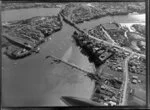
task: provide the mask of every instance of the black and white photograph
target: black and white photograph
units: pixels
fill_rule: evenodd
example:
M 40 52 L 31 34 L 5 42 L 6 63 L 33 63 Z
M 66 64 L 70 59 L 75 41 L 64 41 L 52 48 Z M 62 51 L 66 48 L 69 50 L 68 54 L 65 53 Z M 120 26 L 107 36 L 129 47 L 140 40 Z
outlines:
M 36 2 L 7 2 L 1 2 L 1 70 L 2 76 L 1 74 L 2 107 L 57 107 L 84 106 L 82 107 L 91 106 L 133 106 L 142 107 L 146 106 L 147 83 L 146 60 L 146 15 L 146 1 L 132 2 L 106 2 L 102 1 L 92 2 Z

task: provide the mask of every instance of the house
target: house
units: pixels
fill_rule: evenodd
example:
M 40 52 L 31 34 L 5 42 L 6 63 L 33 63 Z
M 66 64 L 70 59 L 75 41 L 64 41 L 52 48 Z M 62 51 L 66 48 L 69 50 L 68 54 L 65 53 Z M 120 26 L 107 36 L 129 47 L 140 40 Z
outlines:
M 132 82 L 133 84 L 137 84 L 137 80 L 135 79 L 133 79 Z
M 123 71 L 123 68 L 120 66 L 119 67 L 118 65 L 117 70 L 121 72 Z
M 138 55 L 133 55 L 132 59 L 133 58 L 138 58 Z
M 112 101 L 117 102 L 116 96 L 115 98 L 113 95 L 112 100 Z
M 105 102 L 104 105 L 108 106 L 108 103 Z
M 95 47 L 93 49 L 94 54 L 99 48 Z
M 104 53 L 105 50 L 98 50 L 97 53 L 99 55 L 103 53 Z
M 133 79 L 138 79 L 138 76 L 132 76 Z
M 111 106 L 115 106 L 116 104 L 117 103 L 113 101 L 109 101 L 109 104 L 111 104 Z
M 141 83 L 141 80 L 138 80 L 138 83 Z
M 105 89 L 105 86 L 103 85 L 102 84 L 101 89 Z
M 127 56 L 131 53 L 128 52 L 124 52 L 125 56 Z
M 105 60 L 113 54 L 109 52 L 105 52 L 99 56 L 99 60 L 104 61 Z

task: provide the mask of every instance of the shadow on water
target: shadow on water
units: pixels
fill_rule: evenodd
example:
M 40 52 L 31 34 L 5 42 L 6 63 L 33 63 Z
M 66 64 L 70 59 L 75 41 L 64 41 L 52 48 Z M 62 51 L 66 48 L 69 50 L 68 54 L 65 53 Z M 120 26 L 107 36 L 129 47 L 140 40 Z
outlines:
M 81 47 L 78 41 L 74 40 L 74 42 L 78 48 L 79 48 L 80 52 L 81 53 L 87 57 L 89 62 L 93 64 L 94 64 L 95 68 L 97 68 L 103 64 L 104 64 L 104 62 L 98 63 L 97 62 L 97 58 L 93 53 L 92 55 L 92 51 L 83 46 L 84 47 Z M 100 62 L 100 61 L 99 60 L 99 62 Z

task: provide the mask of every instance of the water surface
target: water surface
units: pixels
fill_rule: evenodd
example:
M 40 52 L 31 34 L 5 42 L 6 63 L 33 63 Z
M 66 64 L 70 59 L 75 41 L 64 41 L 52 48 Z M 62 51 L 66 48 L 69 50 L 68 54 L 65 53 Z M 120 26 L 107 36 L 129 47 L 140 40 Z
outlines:
M 55 64 L 51 58 L 47 59 L 44 58 L 48 55 L 53 55 L 66 61 L 74 64 L 88 71 L 93 71 L 93 65 L 89 62 L 87 57 L 81 54 L 80 50 L 75 44 L 71 36 L 74 32 L 74 28 L 63 22 L 63 26 L 62 30 L 50 36 L 50 40 L 40 46 L 40 53 L 38 54 L 32 55 L 23 59 L 17 60 L 11 60 L 6 56 L 2 54 L 2 101 L 3 105 L 8 106 L 62 106 L 66 105 L 60 101 L 60 96 L 73 96 L 86 98 L 90 98 L 93 90 L 94 84 L 91 80 L 84 76 L 82 72 L 72 68 L 62 63 Z M 28 9 L 10 10 L 2 12 L 2 21 L 10 21 L 30 18 L 36 16 L 44 16 L 57 15 L 60 9 L 61 8 L 31 8 L 33 9 Z M 78 25 L 79 27 L 84 28 L 91 28 L 101 23 L 109 22 L 114 20 L 119 23 L 123 23 L 144 22 L 136 18 L 130 15 L 125 16 L 107 17 L 83 23 Z

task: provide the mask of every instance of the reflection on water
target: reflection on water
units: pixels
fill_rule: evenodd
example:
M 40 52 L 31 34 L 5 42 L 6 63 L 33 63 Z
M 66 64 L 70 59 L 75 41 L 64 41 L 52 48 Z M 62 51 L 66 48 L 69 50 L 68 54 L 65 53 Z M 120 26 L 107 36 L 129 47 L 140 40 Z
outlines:
M 93 71 L 92 63 L 89 63 L 88 58 L 81 53 L 79 48 L 75 46 L 72 40 L 71 36 L 74 30 L 74 28 L 63 22 L 63 26 L 62 30 L 52 35 L 50 40 L 40 46 L 41 49 L 39 54 L 32 55 L 23 59 L 19 60 L 9 60 L 6 56 L 2 55 L 2 100 L 4 105 L 9 106 L 63 106 L 59 98 L 64 95 L 65 96 L 74 96 L 86 98 L 90 98 L 93 90 L 94 84 L 92 81 L 83 75 L 85 74 L 62 63 L 55 64 L 52 59 L 44 59 L 48 55 L 53 55 L 59 58 L 61 58 L 70 63 L 73 63 L 88 71 Z M 30 18 L 34 16 L 41 16 L 57 14 L 60 11 L 55 8 L 46 9 L 40 8 L 38 9 L 26 9 L 14 10 L 6 11 L 2 12 L 2 21 L 6 21 Z M 112 18 L 112 17 L 107 17 L 93 21 L 87 22 L 83 24 L 79 24 L 80 27 L 85 28 L 90 28 L 95 26 L 100 23 L 109 22 Z M 116 21 L 125 22 L 134 22 L 134 19 L 132 17 L 129 21 L 129 16 L 113 17 Z
M 67 51 L 63 57 L 62 58 L 63 61 L 68 62 L 68 60 L 72 54 L 72 45 Z
M 145 14 L 136 15 L 138 14 L 134 15 L 131 15 L 131 18 L 141 22 L 144 23 L 145 23 L 146 20 L 145 15 Z

